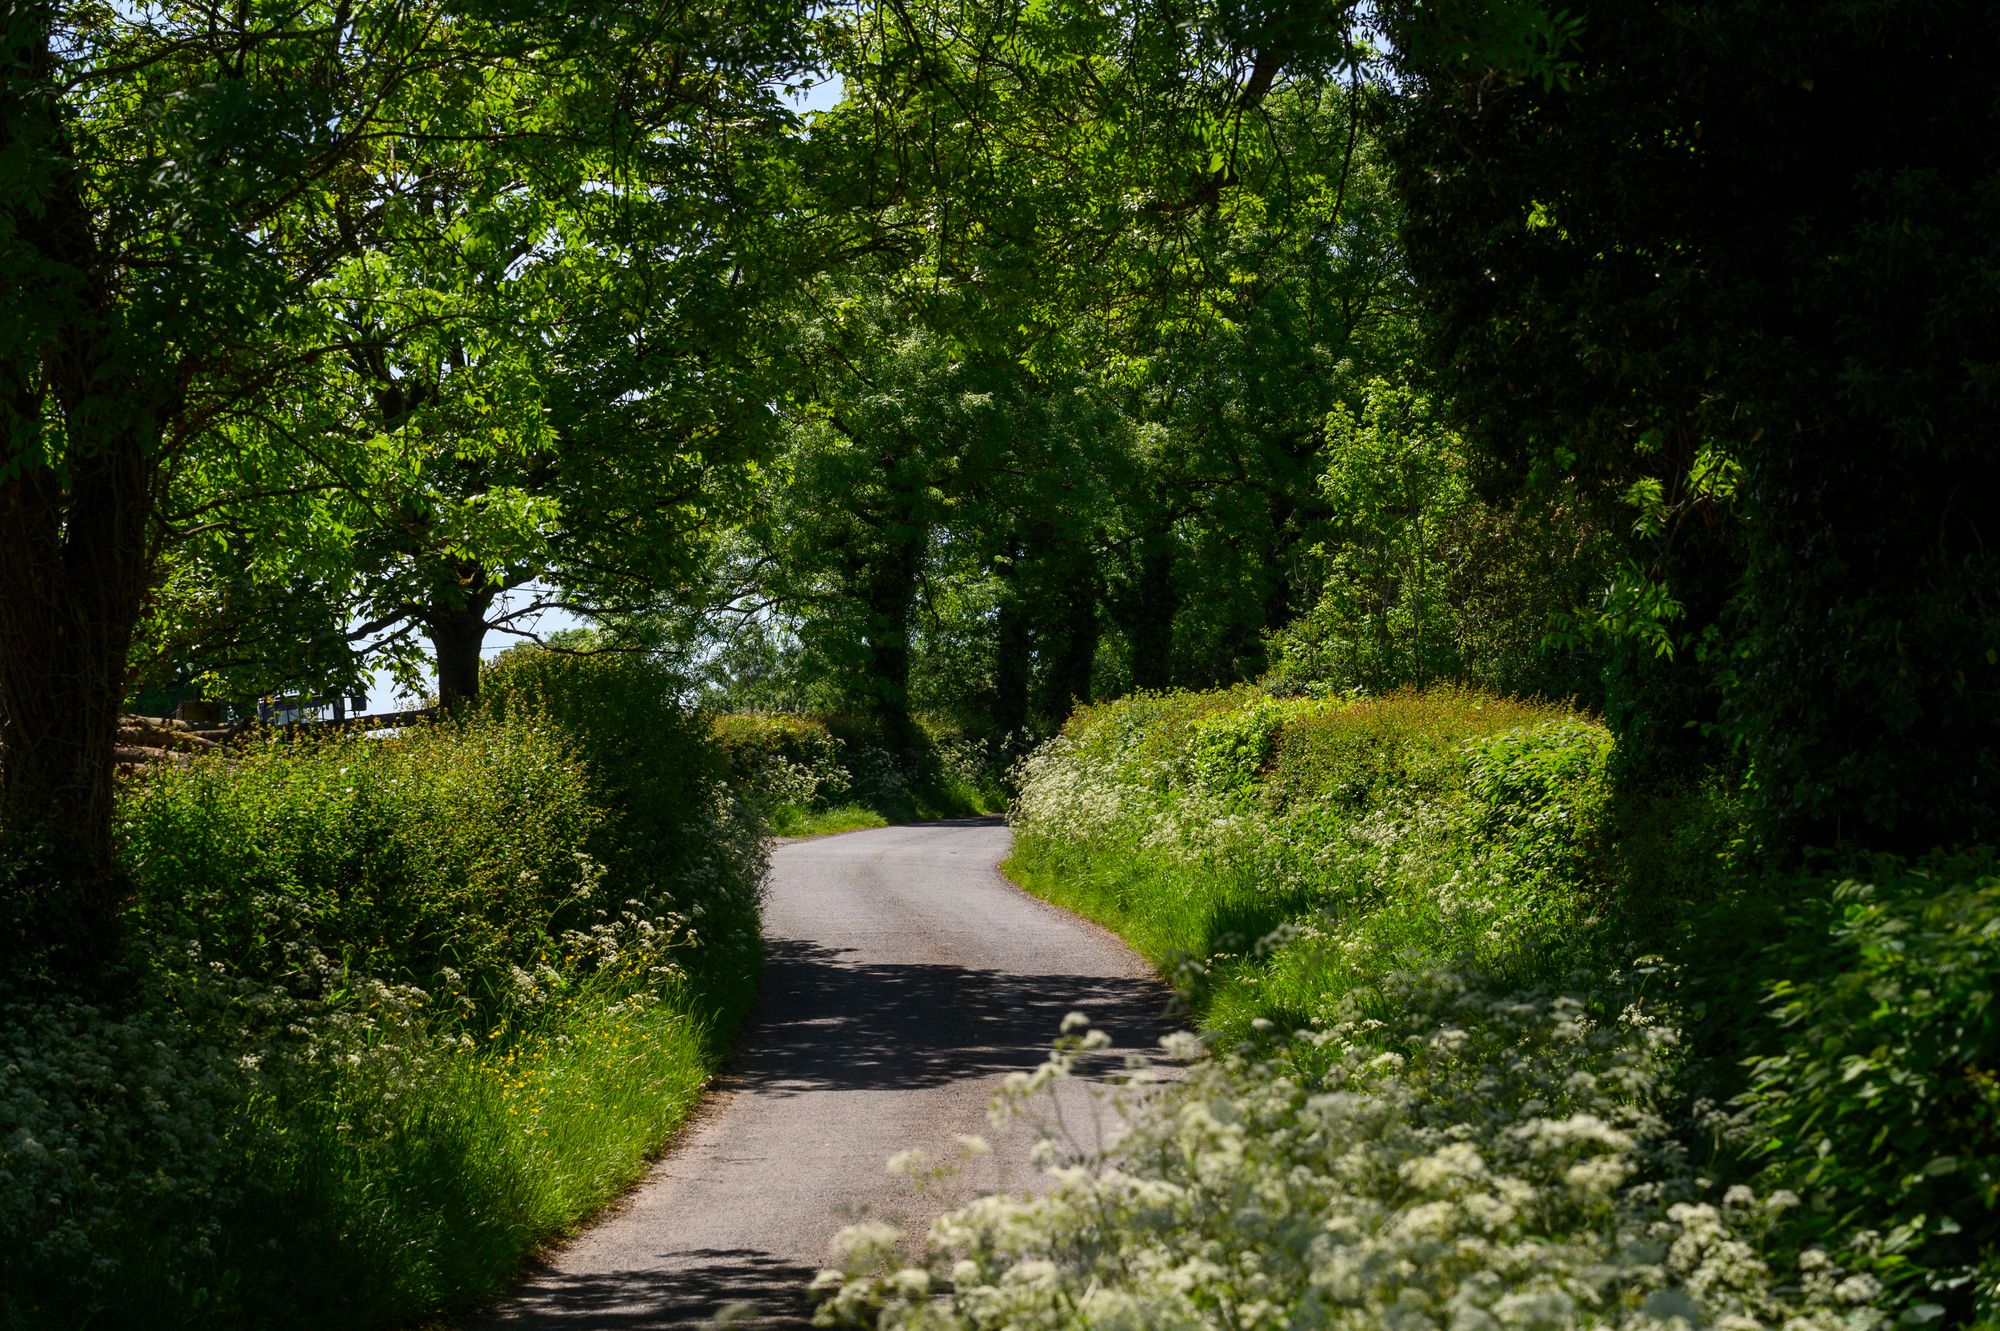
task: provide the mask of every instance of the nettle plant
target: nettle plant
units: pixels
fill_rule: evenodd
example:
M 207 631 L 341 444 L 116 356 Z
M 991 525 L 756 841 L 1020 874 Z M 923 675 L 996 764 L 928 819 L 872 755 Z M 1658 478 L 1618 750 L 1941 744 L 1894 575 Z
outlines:
M 1282 1059 L 1253 1043 L 1193 1062 L 1179 1087 L 1152 1086 L 1144 1076 L 1104 1093 L 1125 1131 L 1102 1149 L 1049 1132 L 1040 1149 L 1047 1190 L 1030 1197 L 985 1196 L 938 1219 L 913 1260 L 893 1229 L 863 1225 L 845 1234 L 842 1266 L 821 1275 L 819 1324 L 936 1329 L 1067 1327 L 1393 1328 L 1608 1327 L 1862 1331 L 1885 1324 L 1875 1277 L 1845 1273 L 1817 1247 L 1780 1260 L 1767 1254 L 1793 1194 L 1718 1187 L 1697 1172 L 1657 1107 L 1672 1091 L 1681 1059 L 1681 1033 L 1628 993 L 1586 997 L 1548 992 L 1497 996 L 1460 975 L 1437 971 L 1387 980 L 1377 1010 L 1300 1034 Z M 1052 1059 L 1034 1074 L 1016 1074 L 995 1115 L 1034 1114 L 1043 1094 L 1105 1040 L 1073 1017 Z M 1166 1041 L 1170 1055 L 1197 1057 L 1202 1042 L 1185 1034 Z

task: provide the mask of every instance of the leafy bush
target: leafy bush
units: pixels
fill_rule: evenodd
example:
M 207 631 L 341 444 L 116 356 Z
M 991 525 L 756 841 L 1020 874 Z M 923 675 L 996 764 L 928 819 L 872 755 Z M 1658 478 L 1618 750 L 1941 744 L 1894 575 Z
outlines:
M 501 655 L 482 676 L 481 706 L 494 716 L 532 722 L 545 719 L 573 737 L 588 762 L 607 819 L 598 843 L 609 872 L 628 894 L 651 900 L 691 894 L 710 897 L 709 910 L 728 906 L 741 926 L 751 905 L 744 883 L 757 881 L 755 833 L 726 785 L 724 763 L 704 719 L 681 702 L 682 680 L 643 657 L 626 654 L 576 655 L 517 649 Z
M 775 833 L 782 835 L 822 834 L 924 818 L 990 812 L 1005 803 L 997 767 L 985 743 L 927 722 L 923 728 L 923 744 L 917 751 L 896 753 L 872 724 L 852 717 L 821 718 L 733 712 L 714 718 L 714 734 L 735 788 L 759 808 Z
M 1948 860 L 1915 870 L 1882 863 L 1873 883 L 1845 880 L 1830 895 L 1839 915 L 1830 925 L 1807 918 L 1773 962 L 1769 994 L 1783 1044 L 1754 1060 L 1745 1105 L 1752 1149 L 1765 1164 L 1765 1176 L 1805 1192 L 1826 1221 L 1884 1232 L 1870 1265 L 1886 1279 L 1919 1287 L 1916 1313 L 2000 1316 L 2000 1011 L 2000 882 L 1989 858 Z
M 1364 698 L 1299 714 L 1285 729 L 1272 776 L 1272 797 L 1281 806 L 1330 803 L 1356 811 L 1416 794 L 1432 794 L 1464 782 L 1465 744 L 1477 738 L 1564 719 L 1561 711 L 1450 686 L 1425 690 L 1403 690 L 1378 698 Z
M 191 947 L 238 979 L 274 980 L 311 968 L 435 989 L 447 968 L 484 1001 L 504 997 L 509 967 L 534 964 L 551 935 L 589 916 L 604 817 L 575 744 L 544 719 L 513 726 L 481 720 L 420 726 L 387 743 L 355 736 L 293 742 L 268 739 L 226 758 L 155 770 L 124 802 L 121 829 L 135 886 L 135 911 L 146 933 Z
M 121 833 L 135 886 L 132 923 L 150 964 L 115 1002 L 13 994 L 0 1015 L 0 1102 L 0 1327 L 261 1325 L 354 1327 L 439 1318 L 497 1291 L 527 1253 L 615 1195 L 688 1111 L 749 999 L 760 955 L 755 920 L 762 828 L 729 792 L 702 722 L 675 703 L 672 680 L 641 663 L 513 656 L 494 673 L 486 712 L 389 737 L 260 743 L 147 775 L 121 802 Z
M 1147 695 L 1082 711 L 1056 741 L 1023 764 L 1012 818 L 1018 834 L 1014 866 L 1029 886 L 1121 930 L 1154 961 L 1183 978 L 1204 1015 L 1233 1031 L 1261 1015 L 1291 1025 L 1326 1016 L 1352 989 L 1409 967 L 1453 963 L 1530 984 L 1565 975 L 1595 945 L 1584 926 L 1594 910 L 1587 872 L 1604 795 L 1608 738 L 1597 724 L 1555 709 L 1452 687 L 1364 700 L 1276 700 L 1247 689 L 1218 694 Z
M 758 713 L 729 713 L 713 717 L 712 731 L 721 756 L 733 780 L 749 785 L 768 778 L 769 769 L 779 765 L 806 772 L 809 783 L 796 798 L 808 803 L 839 799 L 848 792 L 848 777 L 840 765 L 842 746 L 823 719 Z
M 1414 386 L 1423 376 L 1413 373 L 1397 383 L 1376 376 L 1355 386 L 1357 402 L 1335 406 L 1325 421 L 1324 469 L 1317 484 L 1332 516 L 1327 539 L 1314 548 L 1325 578 L 1302 615 L 1269 635 L 1267 686 L 1286 695 L 1378 691 L 1448 679 L 1471 680 L 1491 690 L 1593 694 L 1599 663 L 1586 652 L 1553 650 L 1549 630 L 1594 593 L 1603 570 L 1602 536 L 1570 506 L 1495 503 L 1475 492 L 1473 459 L 1436 397 Z

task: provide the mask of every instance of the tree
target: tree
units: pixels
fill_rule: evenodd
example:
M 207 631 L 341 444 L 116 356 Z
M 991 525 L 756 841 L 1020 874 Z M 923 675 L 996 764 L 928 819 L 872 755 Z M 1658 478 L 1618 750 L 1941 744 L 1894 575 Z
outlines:
M 14 313 L 0 339 L 7 449 L 0 484 L 0 823 L 13 846 L 44 865 L 27 895 L 12 903 L 17 931 L 101 935 L 119 904 L 111 841 L 111 746 L 134 634 L 177 532 L 162 507 L 174 485 L 238 443 L 262 450 L 275 436 L 229 429 L 304 370 L 350 349 L 329 336 L 315 288 L 371 244 L 363 220 L 407 203 L 410 164 L 441 143 L 485 145 L 495 175 L 521 145 L 589 142 L 620 125 L 635 96 L 700 96 L 707 66 L 685 56 L 690 34 L 750 55 L 792 16 L 736 26 L 694 6 L 653 14 L 607 6 L 545 14 L 402 0 L 364 5 L 108 8 L 48 2 L 10 8 L 0 31 L 0 154 L 8 163 L 0 209 L 0 288 Z M 506 97 L 532 84 L 542 114 L 523 130 L 509 120 Z
M 549 162 L 497 162 L 455 144 L 406 164 L 411 177 L 398 204 L 351 223 L 371 236 L 364 251 L 313 289 L 331 342 L 344 350 L 243 428 L 261 434 L 237 452 L 266 457 L 299 440 L 313 480 L 283 506 L 227 503 L 237 518 L 228 540 L 208 546 L 198 572 L 234 588 L 254 563 L 289 587 L 334 544 L 337 578 L 316 584 L 349 647 L 320 655 L 349 674 L 422 634 L 430 640 L 441 701 L 453 707 L 476 694 L 483 638 L 555 600 L 574 610 L 633 613 L 685 591 L 701 566 L 721 508 L 735 501 L 769 426 L 750 328 L 768 287 L 784 278 L 783 247 L 756 243 L 771 230 L 756 158 L 782 154 L 790 120 L 753 69 L 716 76 L 700 98 L 652 107 L 656 126 L 618 153 L 559 133 Z M 298 683 L 299 653 L 271 643 L 262 657 L 266 677 Z M 500 598 L 532 585 L 535 599 L 501 609 Z
M 2000 138 L 1985 70 L 2000 50 L 2000 25 L 1985 6 L 1839 5 L 1806 21 L 1786 6 L 1735 0 L 1703 7 L 1582 3 L 1555 17 L 1536 7 L 1384 6 L 1400 69 L 1391 150 L 1407 211 L 1406 244 L 1428 311 L 1433 355 L 1500 490 L 1526 494 L 1567 485 L 1603 525 L 1631 531 L 1601 622 L 1614 632 L 1612 711 L 1627 753 L 1671 754 L 1706 733 L 1732 745 L 1779 847 L 1844 840 L 1893 849 L 1990 838 L 2000 831 L 2000 552 L 1991 504 L 1993 373 L 2000 344 L 1992 244 L 2000 218 Z
M 901 327 L 959 377 L 906 393 L 915 382 L 858 347 L 826 359 L 840 381 L 802 380 L 800 408 L 829 447 L 853 400 L 888 375 L 909 447 L 871 454 L 873 468 L 837 469 L 817 499 L 812 468 L 784 475 L 788 513 L 851 512 L 853 498 L 902 475 L 908 520 L 874 525 L 908 534 L 872 618 L 901 628 L 889 658 L 835 625 L 853 621 L 781 593 L 824 659 L 834 638 L 853 643 L 855 671 L 914 652 L 896 678 L 942 679 L 922 663 L 928 641 L 949 649 L 962 706 L 998 733 L 1057 720 L 1092 691 L 1109 658 L 1139 685 L 1239 677 L 1260 668 L 1262 632 L 1312 589 L 1301 556 L 1319 513 L 1313 461 L 1342 356 L 1373 356 L 1397 288 L 1386 197 L 1362 147 L 1364 89 L 1346 37 L 1280 16 L 1252 22 L 1227 7 L 1180 10 L 921 5 L 864 6 L 832 22 L 826 49 L 847 83 L 843 104 L 815 121 L 804 158 L 808 185 L 852 280 L 868 283 L 871 327 Z M 855 296 L 827 293 L 804 346 L 837 346 L 826 311 Z M 969 425 L 968 396 L 978 396 L 986 424 Z M 873 345 L 903 347 L 892 331 Z

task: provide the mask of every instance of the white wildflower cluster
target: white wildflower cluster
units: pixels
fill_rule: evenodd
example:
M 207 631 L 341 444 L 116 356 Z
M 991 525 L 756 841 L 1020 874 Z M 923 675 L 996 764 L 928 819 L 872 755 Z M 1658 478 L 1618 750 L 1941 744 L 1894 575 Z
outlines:
M 967 789 L 977 789 L 988 781 L 994 769 L 997 754 L 1005 751 L 1008 744 L 1020 742 L 1026 736 L 1024 731 L 1020 737 L 1011 737 L 991 743 L 969 738 L 947 739 L 935 745 L 935 756 L 939 772 L 946 784 Z
M 1762 1255 L 1765 1233 L 1794 1197 L 1735 1188 L 1713 1197 L 1654 1108 L 1677 1060 L 1678 1031 L 1644 1013 L 1600 1022 L 1573 996 L 1491 996 L 1449 973 L 1397 976 L 1383 994 L 1393 1018 L 1353 1019 L 1300 1037 L 1283 1063 L 1239 1053 L 1197 1063 L 1182 1084 L 1124 1108 L 1128 1131 L 1108 1150 L 1044 1152 L 1049 1188 L 1036 1197 L 987 1196 L 938 1220 L 914 1264 L 889 1230 L 853 1235 L 840 1270 L 822 1277 L 821 1323 L 909 1328 L 1328 1328 L 1487 1331 L 1510 1327 L 1864 1331 L 1886 1324 L 1872 1282 L 1841 1274 L 1818 1249 L 1781 1266 Z M 1065 1075 L 1070 1055 L 1062 1054 L 1018 1089 L 1022 1093 Z
M 105 1282 L 134 1253 L 105 1237 L 118 1236 L 135 1188 L 148 1206 L 189 1216 L 189 1227 L 172 1239 L 203 1251 L 217 1237 L 211 1220 L 237 1191 L 227 1163 L 226 1139 L 258 1057 L 188 1039 L 186 1030 L 156 1015 L 125 1017 L 79 1001 L 16 1004 L 0 1034 L 0 1249 L 16 1260 L 70 1273 L 83 1290 Z M 109 1179 L 124 1180 L 124 1188 L 106 1186 Z
M 876 803 L 897 803 L 907 796 L 908 778 L 896 755 L 879 745 L 849 744 L 845 749 L 844 761 L 851 783 L 851 789 L 859 798 Z
M 1147 791 L 1122 783 L 1094 764 L 1076 759 L 1074 742 L 1060 734 L 1024 757 L 1015 767 L 1011 776 L 1018 792 L 1009 809 L 1009 822 L 1021 833 L 1072 842 L 1096 840 L 1114 834 L 1124 824 L 1134 807 L 1149 803 Z

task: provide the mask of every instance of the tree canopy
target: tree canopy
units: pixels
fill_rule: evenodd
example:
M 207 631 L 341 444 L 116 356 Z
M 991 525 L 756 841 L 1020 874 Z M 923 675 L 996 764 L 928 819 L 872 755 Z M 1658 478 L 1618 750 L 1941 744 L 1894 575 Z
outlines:
M 8 10 L 0 82 L 0 348 L 7 443 L 0 502 L 0 822 L 19 863 L 8 927 L 35 938 L 107 927 L 122 900 L 111 831 L 116 716 L 141 684 L 199 688 L 219 702 L 337 687 L 434 659 L 443 704 L 469 699 L 506 594 L 528 588 L 594 619 L 593 649 L 664 653 L 716 704 L 847 712 L 899 750 L 921 748 L 925 716 L 1011 752 L 1088 702 L 1139 689 L 1263 679 L 1278 691 L 1375 691 L 1457 677 L 1602 708 L 1632 781 L 1718 766 L 1754 802 L 1774 854 L 1835 841 L 1910 848 L 1993 833 L 2000 604 L 1989 489 L 1995 350 L 1994 18 L 1971 5 L 1848 4 L 1808 21 L 1781 5 L 1303 5 L 1194 0 L 521 6 L 500 0 L 120 8 L 48 0 Z M 787 90 L 837 78 L 838 103 L 801 116 Z

